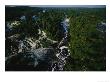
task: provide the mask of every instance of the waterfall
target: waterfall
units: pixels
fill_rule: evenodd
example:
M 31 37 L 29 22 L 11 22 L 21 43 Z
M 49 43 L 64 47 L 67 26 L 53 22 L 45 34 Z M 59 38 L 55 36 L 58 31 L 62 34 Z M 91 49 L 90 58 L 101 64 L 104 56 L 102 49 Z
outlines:
M 63 71 L 64 67 L 65 66 L 67 57 L 70 56 L 70 52 L 67 46 L 68 42 L 68 32 L 69 22 L 69 18 L 65 18 L 63 22 L 61 22 L 63 30 L 64 30 L 64 36 L 60 42 L 57 48 L 58 50 L 57 54 L 56 52 L 56 57 L 58 58 L 57 62 L 53 63 L 52 67 L 52 71 Z

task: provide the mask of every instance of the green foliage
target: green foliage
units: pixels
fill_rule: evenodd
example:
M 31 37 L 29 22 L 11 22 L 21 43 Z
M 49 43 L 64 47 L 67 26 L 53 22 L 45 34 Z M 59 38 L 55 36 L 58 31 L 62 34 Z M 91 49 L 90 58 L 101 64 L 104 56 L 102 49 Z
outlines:
M 61 23 L 65 16 L 65 13 L 69 18 L 70 16 L 70 25 L 69 30 L 70 38 L 70 42 L 68 42 L 70 46 L 69 47 L 71 54 L 71 55 L 67 60 L 66 67 L 65 65 L 65 70 L 70 71 L 86 71 L 84 70 L 91 71 L 102 71 L 106 70 L 106 33 L 98 31 L 96 28 L 97 24 L 101 22 L 102 21 L 106 21 L 106 9 L 104 8 L 64 8 L 40 8 L 22 7 L 14 7 L 12 8 L 6 7 L 6 21 L 19 20 L 19 17 L 23 15 L 26 15 L 27 19 L 25 22 L 21 22 L 19 28 L 16 28 L 15 31 L 20 34 L 24 34 L 26 36 L 38 37 L 38 31 L 37 29 L 39 28 L 45 31 L 48 37 L 52 39 L 60 42 L 63 36 L 63 33 L 61 29 Z M 33 16 L 31 15 L 36 15 L 40 18 L 36 21 L 32 21 L 31 17 Z M 47 42 L 48 43 L 43 42 L 44 46 L 48 47 L 49 43 Z M 46 9 L 46 12 L 44 13 L 43 14 L 42 10 Z
M 106 33 L 104 33 L 97 31 L 96 27 L 98 22 L 101 21 L 102 21 L 102 18 L 100 14 L 99 13 L 100 12 L 101 14 L 101 11 L 98 11 L 98 13 L 96 13 L 95 14 L 94 10 L 89 12 L 89 11 L 88 9 L 88 14 L 82 13 L 84 15 L 81 15 L 77 17 L 72 17 L 71 19 L 70 28 L 70 32 L 71 38 L 69 43 L 70 45 L 71 56 L 68 60 L 66 65 L 65 70 L 71 70 L 69 71 L 74 70 L 75 72 L 75 70 L 79 71 L 80 69 L 80 71 L 85 70 L 92 71 L 90 70 L 95 71 L 102 71 L 106 70 L 106 55 L 105 57 L 106 53 Z M 104 18 L 105 14 L 104 12 L 103 15 L 103 21 L 104 19 L 105 20 Z M 100 15 L 100 19 L 99 17 Z M 91 12 L 93 13 L 90 13 Z

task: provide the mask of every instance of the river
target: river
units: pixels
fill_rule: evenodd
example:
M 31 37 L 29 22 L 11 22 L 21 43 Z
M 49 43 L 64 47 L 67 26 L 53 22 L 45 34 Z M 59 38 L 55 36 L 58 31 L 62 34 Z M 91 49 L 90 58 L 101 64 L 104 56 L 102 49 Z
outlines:
M 60 42 L 57 48 L 58 53 L 57 51 L 56 56 L 58 58 L 57 62 L 53 63 L 52 67 L 52 71 L 63 71 L 64 69 L 65 63 L 66 65 L 66 60 L 68 57 L 69 55 L 70 57 L 70 52 L 68 46 L 67 47 L 68 43 L 68 34 L 69 22 L 69 18 L 66 18 L 62 21 L 64 22 L 61 22 L 63 30 L 64 30 L 64 36 Z

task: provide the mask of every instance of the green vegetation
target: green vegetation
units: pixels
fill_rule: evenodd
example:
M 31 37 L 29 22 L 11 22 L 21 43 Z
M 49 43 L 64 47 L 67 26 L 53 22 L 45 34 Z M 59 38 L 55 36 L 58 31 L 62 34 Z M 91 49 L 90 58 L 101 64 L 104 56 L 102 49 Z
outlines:
M 101 32 L 96 29 L 98 23 L 99 23 L 102 21 L 106 22 L 106 9 L 104 8 L 45 8 L 27 7 L 6 7 L 6 22 L 18 20 L 16 21 L 20 21 L 20 25 L 17 26 L 12 33 L 6 33 L 6 37 L 14 34 L 17 33 L 21 35 L 29 36 L 37 38 L 38 36 L 38 31 L 37 29 L 39 28 L 45 31 L 46 32 L 48 37 L 59 42 L 60 42 L 63 36 L 63 32 L 61 28 L 61 23 L 65 16 L 66 15 L 70 18 L 69 35 L 70 35 L 69 47 L 71 55 L 70 56 L 67 60 L 67 62 L 64 69 L 66 71 L 105 71 L 106 69 L 106 32 Z M 23 22 L 18 19 L 23 15 L 27 16 L 27 20 Z M 30 18 L 34 15 L 38 16 L 38 20 L 36 21 L 34 21 Z M 45 14 L 41 11 L 46 10 Z M 46 47 L 50 44 L 47 44 L 45 43 Z M 6 45 L 7 50 L 9 46 Z
M 84 11 L 83 15 L 81 15 L 77 17 L 72 17 L 71 19 L 70 28 L 70 32 L 71 38 L 69 43 L 70 45 L 71 57 L 69 58 L 65 68 L 65 70 L 78 70 L 76 71 L 82 70 L 86 70 L 84 71 L 89 70 L 87 71 L 92 70 L 92 71 L 105 70 L 106 68 L 106 55 L 105 57 L 106 53 L 106 33 L 99 32 L 96 28 L 97 24 L 101 21 L 103 20 L 101 19 L 105 20 L 105 13 L 97 10 L 99 9 L 95 9 L 95 11 L 93 10 L 89 12 L 89 9 L 88 11 L 87 9 L 88 13 L 85 13 Z M 102 14 L 102 13 L 103 13 L 103 17 Z M 90 13 L 91 12 L 93 13 Z

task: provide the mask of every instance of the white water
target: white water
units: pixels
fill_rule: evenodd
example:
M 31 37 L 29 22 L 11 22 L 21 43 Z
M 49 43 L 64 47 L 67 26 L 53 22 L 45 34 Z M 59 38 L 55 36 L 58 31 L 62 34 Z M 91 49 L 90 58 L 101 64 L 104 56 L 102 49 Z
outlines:
M 66 59 L 67 59 L 69 55 L 70 57 L 70 53 L 68 52 L 70 52 L 67 46 L 68 31 L 69 25 L 69 18 L 65 18 L 61 23 L 62 25 L 63 30 L 64 28 L 64 36 L 61 41 L 60 40 L 58 47 L 57 45 L 57 49 L 58 49 L 56 54 L 57 60 L 54 64 L 53 62 L 52 68 L 52 71 L 63 71 L 64 67 L 66 63 Z M 29 37 L 24 39 L 23 41 L 19 41 L 19 45 L 18 48 L 19 46 L 18 50 L 19 48 L 18 53 L 23 52 L 24 48 L 25 49 L 29 50 L 27 49 L 32 50 L 36 49 L 36 46 L 38 42 L 40 45 L 40 48 L 44 48 L 42 46 L 42 44 L 40 44 L 42 40 L 45 39 L 53 43 L 57 43 L 57 41 L 52 40 L 48 38 L 45 32 L 40 30 L 39 28 L 38 30 L 39 32 L 38 33 L 40 36 L 38 40 L 34 41 L 30 38 Z M 24 20 L 26 20 L 26 18 L 27 17 L 23 16 L 19 19 Z M 31 47 L 31 49 L 27 47 L 25 43 L 28 43 Z M 39 53 L 38 58 L 41 58 Z M 36 61 L 35 63 L 35 67 L 37 65 Z M 18 24 L 16 23 L 12 23 L 16 25 Z M 32 17 L 35 18 L 35 16 Z M 66 43 L 65 45 L 63 44 Z M 13 38 L 12 36 L 11 38 Z
M 69 36 L 67 36 L 69 25 L 69 19 L 67 18 L 65 18 L 63 22 L 60 23 L 62 24 L 64 31 L 64 35 L 65 35 L 62 39 L 58 46 L 59 51 L 60 52 L 56 53 L 56 57 L 58 58 L 57 62 L 52 65 L 52 71 L 63 71 L 64 67 L 66 63 L 66 59 L 67 59 L 69 55 L 70 57 L 70 52 L 67 46 L 68 45 L 63 45 L 63 46 L 61 45 L 67 41 L 67 37 Z

